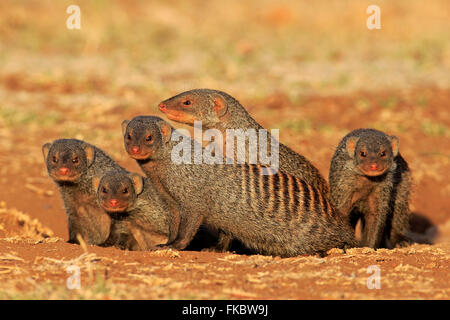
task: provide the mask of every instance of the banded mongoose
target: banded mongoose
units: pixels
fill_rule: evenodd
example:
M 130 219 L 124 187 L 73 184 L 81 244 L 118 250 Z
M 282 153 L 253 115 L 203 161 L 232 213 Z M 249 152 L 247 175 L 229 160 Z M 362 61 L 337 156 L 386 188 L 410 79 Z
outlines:
M 92 178 L 97 175 L 103 174 L 111 170 L 124 170 L 102 150 L 92 145 L 80 140 L 74 139 L 60 139 L 50 143 L 45 143 L 42 147 L 45 162 L 49 176 L 53 179 L 59 188 L 63 201 L 68 220 L 69 243 L 78 243 L 77 234 L 80 234 L 84 240 L 89 244 L 96 245 L 100 245 L 108 238 L 110 230 L 110 217 L 97 203 L 96 193 L 92 186 Z
M 167 206 L 160 198 L 149 180 L 135 173 L 120 171 L 111 171 L 101 176 L 97 176 L 93 178 L 93 184 L 98 196 L 98 202 L 103 209 L 111 216 L 112 221 L 110 235 L 103 245 L 106 246 L 114 246 L 128 250 L 148 250 L 153 248 L 157 245 L 166 243 L 169 231 L 168 210 Z
M 217 129 L 222 133 L 224 145 L 225 145 L 226 130 L 233 129 L 240 129 L 244 130 L 253 129 L 257 131 L 264 129 L 260 124 L 256 122 L 239 102 L 227 93 L 221 91 L 209 89 L 193 89 L 179 94 L 160 103 L 159 110 L 166 114 L 168 119 L 193 126 L 195 121 L 202 121 L 202 126 L 207 129 Z M 291 175 L 298 177 L 317 189 L 325 195 L 328 196 L 329 189 L 326 181 L 315 166 L 303 156 L 297 153 L 283 144 L 279 142 L 279 170 Z M 224 150 L 223 154 L 227 154 Z M 257 162 L 261 164 L 266 163 Z
M 169 221 L 169 236 L 167 244 L 174 242 L 178 234 L 178 229 L 180 222 L 180 218 L 179 214 L 180 210 L 179 205 L 168 193 L 162 184 L 158 173 L 153 171 L 144 171 L 147 177 L 148 177 L 160 196 L 167 205 L 172 218 Z M 215 251 L 224 252 L 230 248 L 232 239 L 221 232 L 221 231 L 211 227 L 202 226 L 196 238 L 194 246 L 189 246 L 197 249 L 201 247 L 205 249 L 208 248 Z M 126 140 L 129 134 L 126 131 L 127 125 L 130 121 L 126 120 L 122 122 L 122 130 Z M 141 149 L 137 146 L 133 146 L 127 151 L 137 155 Z M 200 148 L 202 147 L 194 140 L 190 140 L 189 142 L 192 151 L 196 146 Z M 141 118 L 145 120 L 145 116 L 134 117 L 135 121 L 139 121 Z M 154 117 L 154 120 L 165 122 L 163 119 Z M 214 246 L 214 239 L 218 238 L 216 243 Z M 190 160 L 193 161 L 192 154 L 190 156 Z
M 170 125 L 159 117 L 149 116 L 140 116 L 124 123 L 124 140 L 125 148 L 129 155 L 136 160 L 145 173 L 157 177 L 166 191 L 179 205 L 179 225 L 177 237 L 169 246 L 180 250 L 187 246 L 202 223 L 217 229 L 230 237 L 240 240 L 245 246 L 262 254 L 286 257 L 304 254 L 322 254 L 332 247 L 352 247 L 357 245 L 351 226 L 345 219 L 338 215 L 327 199 L 315 188 L 298 178 L 279 171 L 271 175 L 261 175 L 262 166 L 245 164 L 200 164 L 174 163 L 171 153 L 178 142 L 172 140 L 172 135 L 190 143 L 189 137 L 179 135 Z
M 348 216 L 354 227 L 360 218 L 362 225 L 362 245 L 374 248 L 400 246 L 407 245 L 410 241 L 408 236 L 409 230 L 409 199 L 411 176 L 407 163 L 399 152 L 399 139 L 394 136 L 389 136 L 382 132 L 374 129 L 357 129 L 346 135 L 338 145 L 331 162 L 329 178 L 331 201 L 342 214 Z

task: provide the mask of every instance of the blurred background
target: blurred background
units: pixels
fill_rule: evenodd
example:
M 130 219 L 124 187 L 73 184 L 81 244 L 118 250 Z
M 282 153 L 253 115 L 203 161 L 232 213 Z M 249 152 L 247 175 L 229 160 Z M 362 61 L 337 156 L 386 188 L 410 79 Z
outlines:
M 22 87 L 69 93 L 81 90 L 146 92 L 150 94 L 165 96 L 192 87 L 216 87 L 252 98 L 264 97 L 280 90 L 291 99 L 299 99 L 306 94 L 339 93 L 357 90 L 374 90 L 410 87 L 416 85 L 432 85 L 447 87 L 449 83 L 450 52 L 449 37 L 450 21 L 449 17 L 450 5 L 446 0 L 421 1 L 401 0 L 375 2 L 381 8 L 381 30 L 368 30 L 366 9 L 373 1 L 332 0 L 328 1 L 225 1 L 101 1 L 16 1 L 3 0 L 0 5 L 1 12 L 0 27 L 2 73 L 9 75 L 13 86 L 12 75 L 27 71 Z M 66 29 L 66 7 L 75 3 L 81 8 L 81 30 Z
M 130 170 L 139 171 L 138 167 L 124 154 L 120 129 L 121 120 L 140 114 L 155 114 L 165 118 L 157 109 L 158 102 L 182 91 L 203 87 L 224 90 L 239 100 L 265 128 L 279 128 L 281 141 L 307 157 L 327 176 L 331 157 L 338 142 L 348 131 L 361 127 L 374 127 L 400 137 L 402 153 L 411 166 L 415 183 L 412 208 L 435 224 L 448 228 L 450 185 L 447 178 L 450 173 L 450 4 L 449 0 L 417 1 L 413 0 L 377 1 L 354 0 L 300 1 L 235 0 L 229 1 L 99 1 L 1 0 L 0 5 L 0 175 L 1 201 L 25 211 L 48 226 L 59 236 L 66 237 L 65 217 L 58 194 L 44 167 L 41 152 L 42 143 L 63 137 L 75 137 L 99 145 Z M 381 30 L 369 30 L 366 25 L 368 6 L 373 4 L 381 7 Z M 81 8 L 81 29 L 68 30 L 66 8 L 74 3 Z

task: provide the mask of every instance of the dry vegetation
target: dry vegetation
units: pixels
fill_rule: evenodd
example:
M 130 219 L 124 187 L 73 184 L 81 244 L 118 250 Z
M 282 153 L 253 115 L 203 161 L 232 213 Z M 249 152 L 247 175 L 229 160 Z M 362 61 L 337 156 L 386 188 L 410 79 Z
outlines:
M 366 27 L 366 8 L 372 1 L 185 1 L 77 1 L 82 13 L 82 30 L 68 30 L 65 26 L 69 1 L 32 0 L 26 1 L 2 0 L 0 7 L 0 298 L 113 299 L 117 298 L 182 299 L 288 299 L 311 298 L 352 299 L 369 298 L 448 299 L 450 294 L 448 271 L 450 254 L 450 150 L 450 5 L 447 0 L 421 1 L 380 1 L 382 30 L 370 32 Z M 303 257 L 286 259 L 200 252 L 124 252 L 113 248 L 85 247 L 67 244 L 66 221 L 57 189 L 47 175 L 42 161 L 41 144 L 62 137 L 77 137 L 98 145 L 131 171 L 140 170 L 123 152 L 120 122 L 139 114 L 157 114 L 157 102 L 178 92 L 197 87 L 217 88 L 228 92 L 240 100 L 261 124 L 269 128 L 279 128 L 281 140 L 313 161 L 326 177 L 334 147 L 347 131 L 360 127 L 375 127 L 401 137 L 401 151 L 413 169 L 414 187 L 411 202 L 414 229 L 427 241 L 433 240 L 433 245 L 418 244 L 404 249 L 382 250 L 356 249 L 346 253 L 333 250 L 327 258 Z M 82 272 L 82 290 L 71 291 L 66 288 L 66 266 L 78 264 Z M 367 265 L 380 265 L 382 272 L 382 290 L 368 290 L 365 285 Z

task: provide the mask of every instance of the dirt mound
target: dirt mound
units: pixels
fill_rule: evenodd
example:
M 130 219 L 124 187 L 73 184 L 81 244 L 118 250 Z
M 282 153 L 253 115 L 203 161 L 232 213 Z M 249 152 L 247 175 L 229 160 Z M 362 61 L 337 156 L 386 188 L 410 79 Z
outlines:
M 134 252 L 94 246 L 81 246 L 58 241 L 45 241 L 33 243 L 19 240 L 12 244 L 0 238 L 0 299 L 212 299 L 428 299 L 447 299 L 450 294 L 448 282 L 448 265 L 450 258 L 449 242 L 433 245 L 415 245 L 405 248 L 393 250 L 362 248 L 345 251 L 334 249 L 329 251 L 328 257 L 302 256 L 284 259 L 277 257 L 220 253 L 163 250 L 150 252 Z M 67 286 L 67 281 L 74 275 L 73 270 L 77 270 L 80 277 L 80 288 L 71 290 Z M 379 282 L 372 280 L 378 269 Z
M 48 238 L 53 237 L 53 232 L 48 228 L 44 226 L 36 219 L 34 219 L 22 212 L 13 208 L 7 208 L 5 202 L 1 201 L 0 204 L 0 238 L 12 238 L 23 239 L 40 240 Z

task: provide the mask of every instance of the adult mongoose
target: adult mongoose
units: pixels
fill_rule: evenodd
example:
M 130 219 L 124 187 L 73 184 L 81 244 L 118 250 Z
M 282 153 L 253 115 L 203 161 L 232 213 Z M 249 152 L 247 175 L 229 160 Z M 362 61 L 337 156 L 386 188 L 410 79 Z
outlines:
M 103 209 L 111 216 L 112 221 L 110 235 L 103 245 L 106 246 L 115 246 L 122 249 L 133 250 L 148 250 L 154 248 L 156 245 L 166 243 L 169 231 L 168 210 L 167 206 L 161 199 L 149 180 L 135 173 L 120 171 L 110 171 L 102 176 L 97 176 L 93 178 L 93 184 L 98 196 L 98 202 Z
M 307 254 L 323 253 L 334 247 L 343 248 L 357 246 L 351 225 L 335 211 L 325 196 L 315 188 L 298 178 L 280 171 L 271 175 L 261 174 L 263 167 L 259 165 L 239 164 L 223 164 L 187 163 L 175 161 L 172 151 L 178 143 L 172 137 L 190 142 L 190 138 L 179 134 L 166 122 L 159 117 L 149 116 L 140 116 L 123 123 L 125 148 L 129 155 L 136 160 L 144 172 L 149 176 L 157 177 L 168 195 L 179 205 L 178 217 L 179 225 L 177 238 L 168 245 L 179 250 L 187 246 L 202 223 L 217 229 L 230 237 L 240 240 L 245 246 L 262 254 L 286 257 Z
M 202 225 L 194 240 L 193 246 L 189 245 L 190 248 L 200 249 L 201 248 L 205 249 L 208 248 L 212 250 L 222 252 L 228 250 L 231 245 L 232 238 L 226 235 L 220 231 L 210 226 L 209 227 Z M 169 236 L 167 244 L 174 242 L 178 234 L 179 221 L 180 217 L 179 213 L 180 211 L 179 205 L 167 192 L 161 182 L 159 174 L 153 171 L 144 171 L 146 175 L 150 180 L 152 184 L 168 207 L 172 217 L 169 224 Z M 195 140 L 189 140 L 191 151 L 195 148 L 203 149 Z M 129 134 L 126 133 L 126 128 L 129 121 L 125 120 L 122 124 L 122 129 L 125 139 Z M 141 152 L 138 146 L 134 146 L 128 151 L 134 154 Z M 139 116 L 134 118 L 137 122 L 140 119 L 146 119 L 146 116 Z M 154 120 L 165 122 L 163 119 L 155 117 Z M 193 154 L 189 154 L 190 161 L 193 161 Z
M 190 125 L 194 125 L 194 121 L 202 121 L 202 126 L 208 129 L 217 129 L 222 133 L 224 145 L 221 149 L 226 149 L 225 142 L 226 130 L 244 130 L 253 129 L 257 131 L 264 129 L 260 124 L 256 122 L 239 102 L 229 94 L 221 91 L 209 89 L 195 89 L 181 93 L 164 101 L 159 104 L 159 109 L 166 114 L 167 118 L 174 121 Z M 282 143 L 279 143 L 279 169 L 288 174 L 298 177 L 328 196 L 329 187 L 326 181 L 315 166 L 303 156 L 297 153 Z M 265 165 L 266 163 L 257 162 Z M 248 163 L 248 154 L 246 159 Z M 258 149 L 262 146 L 259 144 Z M 224 150 L 223 154 L 227 154 Z
M 124 170 L 102 150 L 90 144 L 80 140 L 74 139 L 59 139 L 51 143 L 45 143 L 42 147 L 45 162 L 49 176 L 53 179 L 59 188 L 63 200 L 66 213 L 68 217 L 69 243 L 78 243 L 77 234 L 80 234 L 85 241 L 89 244 L 100 245 L 108 238 L 110 230 L 110 217 L 97 203 L 96 193 L 92 186 L 92 178 L 97 175 L 103 174 L 111 170 Z
M 409 229 L 409 208 L 408 204 L 410 191 L 411 179 L 410 170 L 407 163 L 399 152 L 399 139 L 374 129 L 357 129 L 346 135 L 338 145 L 331 162 L 329 177 L 330 187 L 330 200 L 342 214 L 348 216 L 354 227 L 360 218 L 362 225 L 362 245 L 374 248 L 385 247 L 402 246 L 411 242 L 408 237 Z

